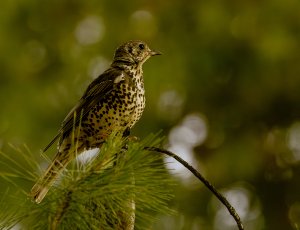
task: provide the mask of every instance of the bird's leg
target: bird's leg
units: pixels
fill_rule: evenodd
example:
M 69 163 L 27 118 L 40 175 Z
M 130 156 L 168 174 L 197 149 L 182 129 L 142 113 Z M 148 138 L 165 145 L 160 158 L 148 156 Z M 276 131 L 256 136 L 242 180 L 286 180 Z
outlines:
M 131 131 L 129 127 L 127 127 L 123 133 L 123 137 L 127 137 L 130 136 L 130 131 Z
M 127 127 L 123 133 L 123 137 L 125 138 L 126 136 L 128 139 L 128 141 L 134 141 L 132 142 L 137 141 L 139 140 L 139 138 L 135 136 L 131 136 L 130 134 L 130 130 L 131 132 L 130 128 Z

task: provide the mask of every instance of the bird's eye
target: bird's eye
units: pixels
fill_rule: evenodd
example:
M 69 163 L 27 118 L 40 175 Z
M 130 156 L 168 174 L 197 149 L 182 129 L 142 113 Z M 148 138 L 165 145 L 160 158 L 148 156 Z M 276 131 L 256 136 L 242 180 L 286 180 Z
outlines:
M 142 51 L 145 47 L 144 44 L 140 43 L 142 44 L 139 44 L 139 47 Z

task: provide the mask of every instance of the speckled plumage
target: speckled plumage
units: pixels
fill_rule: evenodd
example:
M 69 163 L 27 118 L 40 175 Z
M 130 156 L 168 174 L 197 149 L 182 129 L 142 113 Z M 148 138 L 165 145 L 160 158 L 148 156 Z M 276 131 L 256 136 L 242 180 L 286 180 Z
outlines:
M 85 150 L 93 148 L 99 148 L 109 135 L 113 132 L 119 132 L 123 133 L 131 129 L 140 118 L 143 112 L 145 105 L 145 101 L 142 65 L 151 56 L 160 54 L 159 52 L 151 51 L 147 45 L 141 41 L 129 41 L 118 48 L 115 53 L 114 59 L 109 69 L 108 69 L 91 83 L 78 103 L 70 112 L 65 119 L 59 132 L 45 149 L 45 151 L 59 138 L 58 151 L 52 162 L 44 174 L 32 188 L 30 195 L 37 203 L 41 202 L 58 175 L 76 155 L 81 153 Z

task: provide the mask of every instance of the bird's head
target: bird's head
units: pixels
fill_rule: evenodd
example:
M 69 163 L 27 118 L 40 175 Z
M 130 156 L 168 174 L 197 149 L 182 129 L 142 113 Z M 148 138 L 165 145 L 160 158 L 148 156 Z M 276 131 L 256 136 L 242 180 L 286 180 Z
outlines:
M 145 42 L 138 40 L 134 40 L 127 42 L 122 45 L 116 49 L 115 53 L 113 63 L 118 63 L 128 65 L 135 65 L 142 66 L 142 65 L 149 57 L 157 55 L 160 55 L 161 53 L 157 51 L 151 50 Z

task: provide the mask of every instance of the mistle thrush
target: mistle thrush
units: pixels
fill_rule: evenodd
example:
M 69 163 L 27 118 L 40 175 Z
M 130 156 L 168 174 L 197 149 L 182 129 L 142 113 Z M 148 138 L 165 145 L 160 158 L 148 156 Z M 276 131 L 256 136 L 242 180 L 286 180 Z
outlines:
M 77 104 L 69 113 L 64 120 L 58 133 L 50 143 L 44 150 L 45 151 L 59 138 L 58 151 L 53 160 L 42 177 L 37 182 L 32 189 L 30 195 L 36 203 L 40 203 L 43 199 L 58 176 L 71 160 L 84 151 L 93 148 L 99 148 L 112 132 L 116 132 L 121 133 L 128 132 L 140 118 L 143 112 L 145 105 L 144 87 L 142 66 L 149 57 L 160 54 L 159 52 L 151 50 L 146 43 L 137 40 L 130 41 L 120 46 L 116 51 L 111 66 L 90 84 Z

